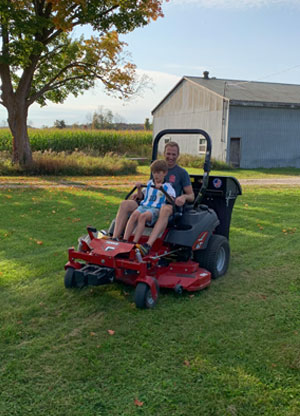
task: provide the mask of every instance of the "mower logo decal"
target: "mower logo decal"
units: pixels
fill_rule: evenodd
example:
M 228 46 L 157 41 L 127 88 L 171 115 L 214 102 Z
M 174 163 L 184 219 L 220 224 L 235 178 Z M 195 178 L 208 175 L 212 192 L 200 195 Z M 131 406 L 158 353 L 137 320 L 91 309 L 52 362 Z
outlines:
M 109 244 L 110 245 L 114 245 L 118 246 L 120 244 L 117 242 L 109 241 L 108 245 Z
M 218 178 L 215 178 L 213 181 L 213 186 L 217 189 L 219 189 L 222 185 L 222 180 Z
M 109 246 L 105 248 L 105 252 L 115 250 L 116 247 L 113 247 Z
M 208 235 L 208 232 L 202 232 L 197 239 L 193 245 L 192 250 L 196 250 L 201 249 L 204 244 L 205 241 Z

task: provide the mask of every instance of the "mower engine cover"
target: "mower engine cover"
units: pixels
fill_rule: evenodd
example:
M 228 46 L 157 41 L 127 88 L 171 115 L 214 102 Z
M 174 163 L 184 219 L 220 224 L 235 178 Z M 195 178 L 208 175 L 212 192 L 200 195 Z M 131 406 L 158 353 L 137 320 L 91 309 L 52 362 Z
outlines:
M 200 205 L 200 207 L 196 209 L 190 209 L 184 212 L 182 216 L 174 227 L 170 229 L 166 237 L 165 241 L 168 243 L 176 244 L 188 247 L 192 247 L 196 241 L 202 233 L 207 232 L 207 238 L 202 248 L 206 247 L 208 239 L 220 222 L 214 210 L 210 209 L 205 205 Z

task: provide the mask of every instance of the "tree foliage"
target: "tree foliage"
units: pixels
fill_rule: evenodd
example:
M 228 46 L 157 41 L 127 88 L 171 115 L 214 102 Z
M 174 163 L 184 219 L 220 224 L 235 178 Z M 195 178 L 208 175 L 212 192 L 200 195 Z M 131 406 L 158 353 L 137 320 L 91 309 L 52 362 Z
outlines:
M 119 34 L 125 34 L 145 25 L 163 15 L 161 6 L 162 0 L 0 0 L 0 28 L 1 50 L 0 55 L 1 99 L 0 103 L 8 110 L 8 120 L 15 142 L 16 158 L 24 164 L 30 155 L 30 146 L 26 148 L 27 133 L 26 123 L 29 106 L 35 102 L 45 106 L 48 101 L 61 104 L 71 92 L 75 96 L 87 89 L 95 86 L 97 79 L 103 83 L 107 92 L 115 94 L 121 98 L 128 98 L 137 90 L 138 84 L 136 80 L 135 65 L 127 59 L 124 49 L 126 43 L 120 40 Z M 83 36 L 79 37 L 74 36 L 74 30 L 78 27 L 86 27 L 94 32 L 90 37 Z

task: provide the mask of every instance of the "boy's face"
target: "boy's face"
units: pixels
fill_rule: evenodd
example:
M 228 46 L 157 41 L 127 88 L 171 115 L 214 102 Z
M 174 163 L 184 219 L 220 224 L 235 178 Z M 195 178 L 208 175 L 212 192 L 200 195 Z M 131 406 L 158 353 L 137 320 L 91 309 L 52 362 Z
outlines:
M 155 183 L 163 183 L 165 177 L 167 173 L 168 172 L 162 171 L 155 171 L 157 172 L 152 172 L 153 178 Z

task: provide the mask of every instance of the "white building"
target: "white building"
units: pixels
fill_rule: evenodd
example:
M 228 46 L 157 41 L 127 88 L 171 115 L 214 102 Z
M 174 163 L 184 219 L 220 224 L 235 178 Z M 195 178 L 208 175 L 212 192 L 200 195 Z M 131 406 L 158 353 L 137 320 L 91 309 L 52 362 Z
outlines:
M 184 76 L 155 108 L 152 112 L 154 138 L 160 130 L 171 128 L 199 128 L 207 131 L 212 140 L 212 157 L 241 168 L 300 167 L 300 85 L 241 81 L 209 78 L 208 72 L 204 72 L 203 77 L 194 77 Z M 182 136 L 173 137 L 164 137 L 161 141 L 175 140 L 180 144 L 181 152 L 197 155 L 205 153 L 205 140 L 199 138 L 192 140 Z

